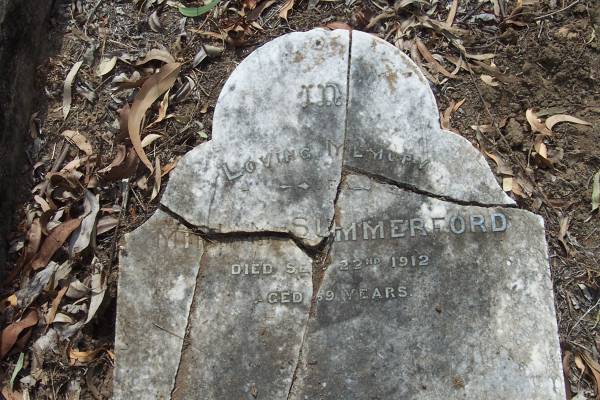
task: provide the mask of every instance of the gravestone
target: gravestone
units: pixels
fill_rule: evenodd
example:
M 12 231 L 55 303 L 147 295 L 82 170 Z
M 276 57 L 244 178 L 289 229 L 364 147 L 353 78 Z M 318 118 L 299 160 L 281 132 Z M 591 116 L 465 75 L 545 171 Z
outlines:
M 190 151 L 174 170 L 157 211 L 143 226 L 125 236 L 121 254 L 116 337 L 115 399 L 289 400 L 460 399 L 536 400 L 565 399 L 543 219 L 516 207 L 498 185 L 482 155 L 463 137 L 440 129 L 434 96 L 422 74 L 406 56 L 384 41 L 362 32 L 316 30 L 285 35 L 259 48 L 241 63 L 224 86 L 215 109 L 212 140 Z

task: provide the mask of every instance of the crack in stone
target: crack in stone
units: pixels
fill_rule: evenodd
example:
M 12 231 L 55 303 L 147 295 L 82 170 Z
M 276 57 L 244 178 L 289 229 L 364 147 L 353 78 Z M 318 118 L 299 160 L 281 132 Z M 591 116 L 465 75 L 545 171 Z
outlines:
M 170 393 L 170 400 L 172 400 L 178 387 L 177 384 L 180 375 L 184 352 L 189 344 L 189 337 L 191 326 L 192 315 L 194 310 L 197 305 L 197 301 L 196 296 L 203 270 L 206 266 L 205 258 L 208 253 L 206 247 L 209 245 L 205 244 L 202 251 L 202 256 L 200 257 L 199 266 L 196 277 L 194 289 L 192 295 L 192 299 L 188 313 L 185 332 L 182 342 L 182 347 L 179 356 L 179 360 L 174 380 L 172 389 Z
M 401 183 L 389 178 L 354 167 L 344 167 L 345 174 L 352 174 L 364 176 L 378 183 L 393 186 L 399 189 L 420 195 L 463 206 L 475 206 L 485 208 L 507 208 L 514 209 L 518 208 L 516 204 L 482 203 L 475 201 L 470 201 L 460 200 L 447 196 L 435 194 L 418 188 L 416 186 L 405 183 Z
M 338 214 L 338 209 L 337 205 L 343 184 L 345 180 L 344 166 L 348 127 L 348 116 L 350 93 L 350 85 L 352 54 L 352 30 L 349 30 L 348 57 L 346 83 L 346 98 L 344 120 L 344 132 L 341 162 L 340 176 L 333 203 L 334 213 L 330 222 L 328 231 L 330 235 L 322 240 L 319 246 L 323 250 L 313 257 L 313 270 L 312 278 L 313 290 L 309 312 L 300 346 L 296 364 L 288 392 L 287 400 L 291 399 L 292 392 L 294 388 L 297 377 L 297 373 L 303 359 L 303 351 L 308 333 L 308 329 L 311 318 L 315 316 L 316 310 L 316 299 L 325 275 L 326 267 L 331 263 L 330 254 L 335 235 L 333 228 L 336 222 Z
M 208 232 L 195 225 L 191 224 L 184 218 L 170 209 L 162 203 L 159 203 L 159 208 L 173 218 L 190 230 L 190 233 L 198 236 L 208 243 L 217 242 L 223 243 L 243 240 L 248 239 L 287 239 L 293 241 L 297 247 L 301 250 L 310 258 L 314 260 L 323 250 L 332 236 L 331 234 L 323 238 L 320 242 L 315 245 L 309 245 L 302 241 L 302 239 L 289 232 L 271 231 L 266 230 L 258 231 L 237 231 L 224 233 L 214 232 Z

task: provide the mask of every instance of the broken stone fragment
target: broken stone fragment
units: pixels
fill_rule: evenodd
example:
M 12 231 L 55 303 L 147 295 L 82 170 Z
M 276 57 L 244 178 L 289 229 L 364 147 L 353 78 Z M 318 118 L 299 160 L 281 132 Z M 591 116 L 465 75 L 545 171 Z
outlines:
M 310 319 L 300 367 L 291 400 L 318 399 L 359 399 L 369 392 L 369 398 L 431 399 L 510 400 L 525 397 L 530 400 L 564 400 L 564 390 L 550 276 L 542 221 L 540 217 L 525 211 L 508 208 L 464 206 L 439 200 L 376 182 L 362 176 L 350 175 L 346 179 L 339 197 L 336 234 L 330 255 L 330 262 L 317 295 L 315 316 Z
M 312 260 L 289 239 L 231 241 L 207 245 L 206 252 L 203 258 L 190 319 L 189 331 L 183 353 L 172 400 L 187 399 L 205 400 L 228 399 L 252 400 L 256 398 L 273 399 L 286 399 L 296 367 L 310 308 L 312 293 Z
M 117 400 L 142 399 L 169 399 L 175 380 L 199 266 L 199 261 L 203 251 L 203 241 L 162 211 L 157 210 L 154 215 L 139 228 L 125 236 L 120 261 L 115 342 L 115 354 L 117 361 L 115 369 L 113 398 Z
M 438 109 L 432 92 L 426 79 L 413 62 L 396 47 L 370 34 L 352 30 L 352 45 L 350 67 L 348 117 L 344 166 L 367 173 L 382 176 L 400 184 L 425 192 L 459 201 L 486 204 L 515 204 L 501 189 L 482 155 L 463 137 L 440 128 Z
M 173 172 L 161 203 L 188 222 L 211 232 L 276 232 L 293 233 L 312 246 L 323 240 L 319 233 L 327 236 L 334 209 L 334 200 L 341 174 L 345 124 L 349 39 L 347 31 L 314 31 L 285 35 L 261 47 L 245 59 L 232 74 L 222 90 L 215 109 L 213 125 L 213 139 L 188 153 Z

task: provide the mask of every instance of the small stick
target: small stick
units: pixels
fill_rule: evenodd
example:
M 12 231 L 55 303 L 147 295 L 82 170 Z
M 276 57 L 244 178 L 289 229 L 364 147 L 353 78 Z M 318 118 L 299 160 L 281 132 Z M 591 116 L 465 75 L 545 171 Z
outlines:
M 579 3 L 580 0 L 575 0 L 574 2 L 563 8 L 544 15 L 540 16 L 534 18 L 534 20 L 537 20 L 545 18 L 564 11 Z

